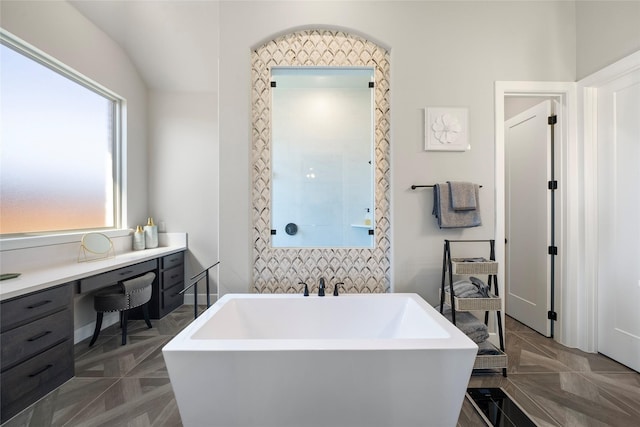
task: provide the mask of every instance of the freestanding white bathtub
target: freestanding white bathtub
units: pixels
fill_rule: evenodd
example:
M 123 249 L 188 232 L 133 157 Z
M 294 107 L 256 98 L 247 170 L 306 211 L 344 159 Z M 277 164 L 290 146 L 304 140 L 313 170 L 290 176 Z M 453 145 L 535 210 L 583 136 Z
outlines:
M 259 427 L 351 427 L 456 426 L 478 347 L 417 294 L 367 294 L 318 297 L 284 294 L 227 294 L 166 345 L 163 353 L 184 426 Z

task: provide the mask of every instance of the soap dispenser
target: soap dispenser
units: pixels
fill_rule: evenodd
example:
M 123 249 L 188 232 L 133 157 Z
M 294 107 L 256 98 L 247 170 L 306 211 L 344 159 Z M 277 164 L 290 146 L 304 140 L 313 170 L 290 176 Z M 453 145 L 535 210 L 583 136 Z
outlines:
M 364 218 L 364 225 L 367 226 L 371 226 L 372 224 L 372 220 L 371 215 L 370 208 L 366 208 L 366 210 Z
M 145 244 L 146 248 L 154 248 L 158 247 L 158 232 L 157 227 L 154 223 L 152 217 L 149 217 L 147 225 L 144 228 L 145 240 Z

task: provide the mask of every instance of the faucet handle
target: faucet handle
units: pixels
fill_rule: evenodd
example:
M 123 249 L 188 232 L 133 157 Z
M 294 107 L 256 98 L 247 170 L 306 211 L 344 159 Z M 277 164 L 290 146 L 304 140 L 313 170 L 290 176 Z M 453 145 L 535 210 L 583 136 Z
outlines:
M 334 284 L 333 295 L 334 296 L 338 296 L 339 294 L 339 285 L 344 285 L 344 282 L 338 282 Z
M 325 283 L 324 278 L 320 278 L 319 285 L 318 296 L 324 297 L 325 295 Z
M 307 296 L 309 296 L 309 292 L 308 285 L 304 282 L 300 282 L 297 284 L 301 284 L 304 285 L 304 291 L 303 295 L 306 297 Z

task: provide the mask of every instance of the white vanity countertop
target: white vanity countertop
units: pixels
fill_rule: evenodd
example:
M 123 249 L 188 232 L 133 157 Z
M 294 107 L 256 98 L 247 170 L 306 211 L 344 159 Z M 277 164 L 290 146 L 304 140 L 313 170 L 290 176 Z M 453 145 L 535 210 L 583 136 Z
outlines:
M 46 289 L 57 285 L 84 278 L 130 265 L 135 264 L 185 250 L 187 249 L 186 241 L 172 243 L 157 248 L 125 252 L 118 254 L 114 257 L 102 260 L 72 263 L 57 266 L 18 272 L 20 276 L 16 278 L 0 281 L 0 301 L 12 298 L 33 292 Z

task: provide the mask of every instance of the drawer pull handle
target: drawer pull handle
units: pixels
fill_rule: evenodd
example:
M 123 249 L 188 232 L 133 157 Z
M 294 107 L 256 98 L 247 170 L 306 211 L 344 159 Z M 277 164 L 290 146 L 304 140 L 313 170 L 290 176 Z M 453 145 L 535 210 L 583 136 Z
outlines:
M 52 302 L 51 300 L 45 300 L 31 305 L 26 308 L 31 309 L 32 309 L 40 307 Z
M 41 374 L 49 369 L 53 367 L 53 364 L 48 364 L 48 365 L 29 375 L 30 378 L 37 376 Z
M 133 270 L 126 270 L 128 271 L 121 272 L 120 275 L 122 276 L 127 275 L 133 272 Z
M 180 276 L 177 274 L 175 274 L 171 276 L 170 279 L 173 279 Z
M 32 342 L 44 337 L 45 336 L 53 332 L 51 331 L 44 331 L 28 339 L 29 342 Z

